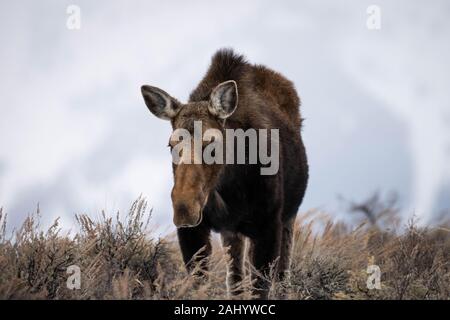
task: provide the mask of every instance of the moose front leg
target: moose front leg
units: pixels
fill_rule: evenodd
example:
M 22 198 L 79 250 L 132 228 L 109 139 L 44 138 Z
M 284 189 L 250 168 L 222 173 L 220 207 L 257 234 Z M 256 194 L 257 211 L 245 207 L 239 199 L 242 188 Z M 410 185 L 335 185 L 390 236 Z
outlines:
M 258 299 L 268 299 L 272 281 L 270 272 L 272 267 L 276 267 L 275 264 L 280 255 L 281 237 L 281 223 L 276 223 L 276 222 L 271 225 L 266 227 L 266 230 L 251 240 L 250 257 L 256 272 L 252 273 L 255 280 L 254 286 L 256 295 L 258 295 Z
M 177 231 L 179 243 L 184 262 L 189 273 L 195 268 L 198 264 L 199 268 L 197 275 L 201 276 L 207 269 L 207 259 L 211 253 L 210 233 L 210 229 L 201 223 L 200 226 L 188 228 L 178 228 Z

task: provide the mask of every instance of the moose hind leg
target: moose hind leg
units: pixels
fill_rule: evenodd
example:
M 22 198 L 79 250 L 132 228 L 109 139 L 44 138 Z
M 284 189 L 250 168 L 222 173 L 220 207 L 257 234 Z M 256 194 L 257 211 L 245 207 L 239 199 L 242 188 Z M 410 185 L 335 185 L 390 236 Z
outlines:
M 283 280 L 288 277 L 289 271 L 291 258 L 293 238 L 293 231 L 294 227 L 295 217 L 283 223 L 281 244 L 279 264 L 278 265 L 278 274 L 279 280 Z
M 231 267 L 227 271 L 227 284 L 230 294 L 238 294 L 241 292 L 237 288 L 242 280 L 244 275 L 243 273 L 244 251 L 245 242 L 245 238 L 241 235 L 237 233 L 225 231 L 221 233 L 222 240 L 223 246 L 229 248 L 228 254 L 229 253 L 232 260 Z

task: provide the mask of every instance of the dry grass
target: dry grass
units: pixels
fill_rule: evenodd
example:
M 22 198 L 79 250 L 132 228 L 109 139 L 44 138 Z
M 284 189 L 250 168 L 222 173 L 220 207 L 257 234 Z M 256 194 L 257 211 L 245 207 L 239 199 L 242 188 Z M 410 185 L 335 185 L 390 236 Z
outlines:
M 207 275 L 198 277 L 186 274 L 174 236 L 161 239 L 152 238 L 149 225 L 150 214 L 143 199 L 138 199 L 125 217 L 108 218 L 104 213 L 99 221 L 94 221 L 85 215 L 78 215 L 79 232 L 74 235 L 62 235 L 57 220 L 46 232 L 39 229 L 40 210 L 27 218 L 20 229 L 10 236 L 6 235 L 6 215 L 0 210 L 0 299 L 229 299 L 225 283 L 226 268 L 230 261 L 226 251 L 215 243 Z M 318 212 L 310 212 L 300 216 L 296 224 L 291 273 L 286 280 L 273 286 L 271 298 L 279 299 L 450 299 L 450 231 L 447 224 L 432 229 L 418 228 L 413 221 L 400 232 L 378 226 L 394 224 L 396 210 L 372 205 L 361 210 L 368 218 L 368 222 L 352 228 L 340 223 L 333 223 Z M 381 270 L 381 289 L 367 290 L 367 265 L 377 264 Z M 80 266 L 81 273 L 81 288 L 74 290 L 67 289 L 67 268 L 72 265 Z M 240 288 L 238 299 L 250 299 L 252 283 L 247 275 Z M 381 215 L 372 211 L 382 209 L 384 221 L 377 221 L 372 217 Z M 354 212 L 358 210 L 358 206 L 352 206 Z M 247 261 L 246 270 L 251 269 Z

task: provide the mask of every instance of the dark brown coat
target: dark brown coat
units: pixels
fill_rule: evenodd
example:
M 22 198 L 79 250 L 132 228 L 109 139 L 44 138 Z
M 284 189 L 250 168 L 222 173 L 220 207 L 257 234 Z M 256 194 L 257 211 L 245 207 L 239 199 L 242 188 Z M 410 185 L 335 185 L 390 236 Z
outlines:
M 243 242 L 246 237 L 250 240 L 250 259 L 256 269 L 267 275 L 271 263 L 277 261 L 280 277 L 288 270 L 294 220 L 305 193 L 308 179 L 308 167 L 305 149 L 301 137 L 301 118 L 299 110 L 300 101 L 293 84 L 280 74 L 260 65 L 253 65 L 247 62 L 243 56 L 235 54 L 232 50 L 225 49 L 219 51 L 213 56 L 211 65 L 203 79 L 190 95 L 189 102 L 184 105 L 161 90 L 150 86 L 143 87 L 143 94 L 149 109 L 159 117 L 170 118 L 173 128 L 186 128 L 191 131 L 193 120 L 200 119 L 209 127 L 216 128 L 223 131 L 228 128 L 237 129 L 279 129 L 280 141 L 280 161 L 278 174 L 265 176 L 260 174 L 261 164 L 194 165 L 174 165 L 174 176 L 175 184 L 172 194 L 175 218 L 179 221 L 189 221 L 185 225 L 196 225 L 191 221 L 199 221 L 197 226 L 189 228 L 178 228 L 179 242 L 185 263 L 190 268 L 194 254 L 201 249 L 206 248 L 199 257 L 203 258 L 211 253 L 210 230 L 220 232 L 225 246 L 230 246 L 230 253 L 233 259 L 233 265 L 229 279 L 232 285 L 242 279 Z M 211 97 L 220 84 L 233 79 L 237 85 L 237 107 L 225 121 L 211 115 Z M 261 298 L 267 298 L 269 289 L 266 281 L 258 277 L 256 288 Z M 165 116 L 164 101 L 171 101 L 169 116 Z

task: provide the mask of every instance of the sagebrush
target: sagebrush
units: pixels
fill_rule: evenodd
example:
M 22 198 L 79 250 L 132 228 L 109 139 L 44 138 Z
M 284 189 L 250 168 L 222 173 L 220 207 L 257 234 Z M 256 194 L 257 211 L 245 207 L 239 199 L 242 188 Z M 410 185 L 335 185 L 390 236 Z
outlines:
M 252 281 L 249 277 L 251 265 L 246 261 L 247 275 L 237 290 L 238 294 L 229 294 L 226 284 L 226 271 L 231 259 L 216 240 L 207 274 L 187 274 L 179 252 L 175 237 L 170 235 L 163 238 L 152 238 L 150 220 L 151 214 L 144 199 L 138 199 L 133 204 L 127 215 L 110 218 L 104 212 L 96 222 L 86 215 L 76 215 L 80 230 L 75 234 L 62 234 L 58 220 L 44 232 L 39 225 L 40 213 L 39 209 L 25 220 L 21 228 L 7 236 L 6 215 L 0 208 L 0 299 L 248 299 L 252 298 Z M 393 228 L 396 210 L 389 211 L 384 208 L 383 213 L 390 218 L 382 223 L 374 223 L 373 217 L 354 227 L 341 223 L 334 223 L 316 211 L 301 214 L 296 223 L 290 275 L 282 282 L 273 283 L 270 298 L 275 299 L 450 299 L 450 230 L 447 222 L 433 228 L 419 228 L 413 220 L 404 228 Z M 381 271 L 381 289 L 367 289 L 368 265 L 378 265 Z M 72 290 L 67 288 L 67 267 L 77 265 L 81 271 L 81 288 Z

